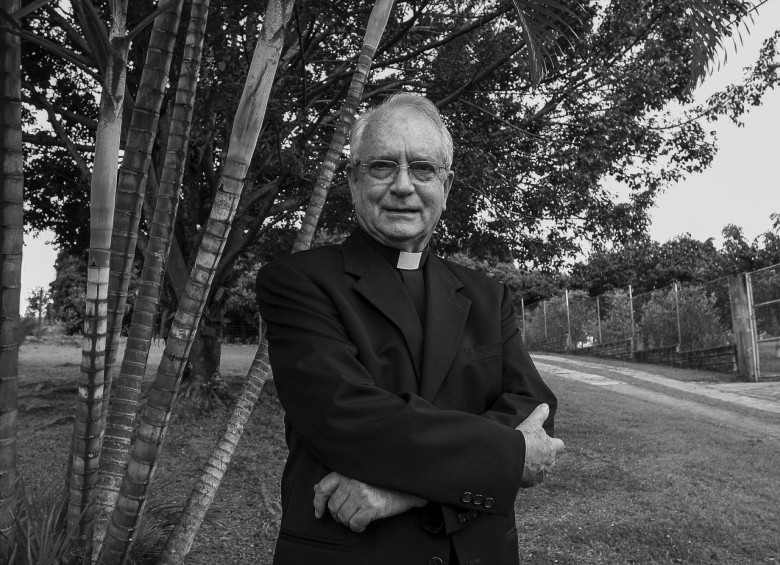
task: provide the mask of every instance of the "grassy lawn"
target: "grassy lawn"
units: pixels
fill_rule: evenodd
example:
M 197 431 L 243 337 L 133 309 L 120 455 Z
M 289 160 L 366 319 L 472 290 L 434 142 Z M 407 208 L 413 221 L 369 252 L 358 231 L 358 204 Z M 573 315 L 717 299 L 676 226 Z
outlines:
M 780 562 L 780 453 L 777 443 L 740 435 L 727 428 L 686 417 L 685 413 L 616 395 L 604 389 L 554 377 L 548 381 L 561 399 L 556 434 L 566 442 L 567 450 L 544 485 L 519 493 L 517 511 L 521 556 L 526 563 L 597 564 L 666 563 L 770 564 Z M 273 394 L 262 395 L 219 492 L 212 521 L 202 527 L 187 564 L 270 564 L 279 518 L 279 480 L 286 452 L 283 434 L 283 412 Z M 31 490 L 40 491 L 49 480 L 61 481 L 69 445 L 78 368 L 59 354 L 47 372 L 35 367 L 35 380 L 26 379 L 24 363 L 21 369 L 20 408 L 20 462 Z M 158 484 L 156 500 L 183 502 L 223 425 L 226 411 L 220 408 L 208 415 L 181 404 L 172 419 L 157 475 Z M 228 364 L 240 365 L 238 358 L 251 360 L 255 348 L 234 346 L 226 351 Z M 237 389 L 240 384 L 238 369 L 228 375 L 228 384 Z M 41 359 L 45 344 L 38 344 L 35 359 Z M 649 371 L 655 366 L 638 365 Z
M 610 564 L 633 563 L 700 563 L 755 564 L 780 562 L 780 453 L 777 443 L 742 436 L 720 426 L 686 418 L 686 414 L 640 401 L 628 403 L 625 397 L 588 385 L 553 378 L 549 380 L 561 401 L 556 433 L 568 446 L 548 482 L 539 488 L 521 493 L 517 506 L 522 555 L 528 563 Z

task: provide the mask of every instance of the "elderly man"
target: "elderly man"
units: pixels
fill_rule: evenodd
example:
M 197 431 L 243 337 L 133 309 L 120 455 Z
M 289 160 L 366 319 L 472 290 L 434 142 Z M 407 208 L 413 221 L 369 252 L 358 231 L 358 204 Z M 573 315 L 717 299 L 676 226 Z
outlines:
M 274 563 L 281 565 L 424 565 L 510 565 L 519 562 L 514 502 L 519 488 L 539 483 L 564 444 L 551 437 L 556 398 L 538 374 L 520 339 L 510 292 L 502 284 L 435 256 L 428 245 L 452 186 L 452 140 L 434 104 L 422 97 L 402 92 L 357 120 L 351 132 L 351 162 L 346 170 L 359 226 L 344 243 L 288 256 L 264 267 L 258 276 L 257 291 L 262 315 L 267 324 L 270 358 L 279 397 L 285 411 L 289 455 L 282 479 L 282 518 Z

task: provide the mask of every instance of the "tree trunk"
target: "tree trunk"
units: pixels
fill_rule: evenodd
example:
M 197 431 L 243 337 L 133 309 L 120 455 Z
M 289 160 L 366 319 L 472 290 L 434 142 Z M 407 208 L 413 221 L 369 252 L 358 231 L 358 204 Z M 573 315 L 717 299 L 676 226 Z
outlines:
M 319 170 L 316 182 L 300 229 L 293 247 L 293 252 L 305 250 L 310 247 L 324 205 L 351 126 L 354 121 L 370 68 L 395 0 L 377 0 L 371 12 L 358 62 L 329 148 Z
M 220 376 L 221 348 L 221 328 L 217 325 L 208 324 L 201 320 L 201 324 L 193 341 L 188 364 L 188 377 L 190 381 L 190 386 L 195 387 L 203 384 L 207 384 L 214 378 Z
M 112 510 L 116 500 L 129 453 L 133 425 L 138 409 L 159 300 L 163 276 L 172 241 L 172 236 L 190 133 L 193 109 L 208 11 L 208 0 L 195 0 L 192 5 L 187 40 L 184 49 L 166 154 L 149 231 L 148 243 L 123 361 L 113 390 L 101 454 L 99 484 L 99 503 Z
M 21 104 L 21 50 L 19 37 L 0 29 L 0 261 L 2 265 L 0 271 L 0 559 L 4 555 L 14 535 L 12 510 L 16 500 L 18 410 L 17 405 L 18 362 L 21 277 L 23 238 L 23 170 Z M 0 10 L 13 13 L 20 8 L 21 0 L 0 0 Z
M 91 555 L 94 511 L 93 496 L 97 478 L 101 433 L 101 417 L 103 400 L 105 349 L 105 338 L 107 330 L 107 299 L 110 262 L 110 253 L 121 130 L 128 46 L 126 24 L 127 0 L 112 2 L 112 25 L 110 37 L 110 54 L 102 92 L 90 197 L 90 244 L 88 263 L 84 341 L 71 458 L 70 488 L 68 518 L 69 524 L 77 533 L 77 541 L 87 556 Z
M 160 112 L 168 79 L 170 66 L 181 12 L 182 0 L 169 0 L 177 3 L 173 9 L 166 9 L 155 18 L 130 124 L 118 181 L 113 234 L 111 245 L 111 271 L 109 280 L 108 311 L 109 320 L 106 344 L 106 381 L 104 393 L 104 415 L 107 408 L 126 302 L 134 259 L 144 193 L 151 155 L 156 137 Z
M 212 503 L 249 417 L 266 381 L 272 376 L 268 356 L 267 339 L 262 331 L 261 341 L 237 402 L 226 425 L 226 429 L 215 446 L 196 485 L 186 503 L 179 521 L 174 528 L 158 561 L 158 565 L 173 565 L 183 563 L 192 546 L 196 535 L 208 509 Z
M 143 512 L 146 499 L 183 371 L 211 285 L 240 197 L 247 171 L 255 149 L 270 91 L 284 41 L 284 28 L 292 12 L 293 0 L 270 0 L 241 100 L 235 117 L 224 168 L 197 257 L 181 301 L 146 405 L 123 479 L 118 500 L 109 525 L 99 562 L 110 564 L 124 562 L 131 541 Z
M 114 226 L 111 244 L 111 264 L 108 293 L 108 334 L 106 340 L 105 369 L 101 431 L 105 431 L 111 385 L 116 368 L 116 359 L 136 245 L 147 172 L 156 135 L 158 120 L 169 72 L 183 0 L 170 0 L 176 2 L 175 8 L 163 11 L 155 19 L 126 143 L 117 189 L 117 200 L 114 212 Z M 118 484 L 126 457 L 127 446 L 123 445 L 126 454 L 119 455 L 114 448 L 119 447 L 114 441 L 106 452 L 101 452 L 101 459 L 106 458 L 108 464 L 101 464 L 101 469 L 121 467 L 112 482 L 114 474 L 102 472 L 96 490 L 95 519 L 95 554 L 99 553 L 107 522 L 118 491 Z M 143 367 L 138 385 L 139 391 L 143 375 Z
M 190 495 L 182 515 L 167 543 L 159 563 L 165 565 L 181 564 L 188 553 L 203 519 L 217 492 L 247 421 L 266 380 L 272 377 L 265 332 L 261 331 L 260 343 L 254 360 L 246 377 L 245 384 L 230 416 L 225 431 L 215 446 L 198 482 Z M 295 251 L 308 248 L 330 185 L 336 165 L 346 140 L 347 132 L 354 118 L 373 55 L 384 29 L 393 4 L 393 0 L 379 0 L 372 11 L 361 55 L 337 129 L 318 178 L 307 213 L 310 222 L 305 220 L 297 236 Z M 308 226 L 311 230 L 304 234 Z M 261 327 L 265 324 L 260 320 Z

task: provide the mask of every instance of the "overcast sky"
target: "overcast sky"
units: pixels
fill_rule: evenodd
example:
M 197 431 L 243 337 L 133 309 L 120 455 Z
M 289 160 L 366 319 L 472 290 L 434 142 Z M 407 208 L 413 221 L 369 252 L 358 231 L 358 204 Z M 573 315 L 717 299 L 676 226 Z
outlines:
M 722 228 L 731 223 L 741 226 L 750 240 L 771 228 L 770 213 L 780 213 L 780 185 L 778 167 L 777 132 L 780 128 L 780 89 L 767 96 L 762 106 L 751 110 L 744 120 L 744 128 L 739 128 L 725 120 L 706 126 L 718 132 L 718 154 L 708 170 L 671 187 L 660 196 L 652 213 L 651 237 L 661 243 L 686 232 L 698 239 L 715 238 L 716 244 L 720 245 Z M 740 80 L 744 67 L 754 64 L 764 40 L 780 27 L 780 0 L 768 0 L 759 10 L 749 34 L 743 33 L 743 43 L 735 53 L 733 46 L 729 49 L 726 63 L 714 72 L 696 92 L 697 99 L 703 100 L 710 94 Z M 22 272 L 22 312 L 26 307 L 26 298 L 32 290 L 40 285 L 47 289 L 55 274 L 53 266 L 57 251 L 45 241 L 52 239 L 49 233 L 36 238 L 26 236 Z
M 774 90 L 765 97 L 762 106 L 752 109 L 744 119 L 744 127 L 739 128 L 726 119 L 704 127 L 718 131 L 718 153 L 709 169 L 667 189 L 658 199 L 656 208 L 652 213 L 651 238 L 663 242 L 688 231 L 694 238 L 704 240 L 713 236 L 718 244 L 722 243 L 721 231 L 729 222 L 742 227 L 746 236 L 751 240 L 771 228 L 770 213 L 780 213 L 780 206 L 777 132 L 780 125 L 780 90 Z M 735 54 L 733 46 L 728 50 L 726 64 L 712 74 L 695 93 L 698 101 L 726 86 L 740 81 L 744 67 L 755 64 L 762 42 L 780 27 L 780 0 L 769 0 L 760 7 L 749 34 L 742 33 L 744 42 Z

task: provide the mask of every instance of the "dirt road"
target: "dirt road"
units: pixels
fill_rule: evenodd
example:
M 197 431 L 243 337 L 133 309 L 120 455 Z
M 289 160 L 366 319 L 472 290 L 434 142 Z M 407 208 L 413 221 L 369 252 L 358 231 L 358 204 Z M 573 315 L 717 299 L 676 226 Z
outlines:
M 543 354 L 533 354 L 533 358 L 537 367 L 546 379 L 552 376 L 553 381 L 557 378 L 575 381 L 599 388 L 606 394 L 624 395 L 632 398 L 681 411 L 689 417 L 728 427 L 733 430 L 741 430 L 748 435 L 780 441 L 780 383 L 710 383 L 684 382 L 667 378 L 653 372 L 652 367 L 645 369 L 617 366 L 591 359 L 585 360 L 573 357 Z

